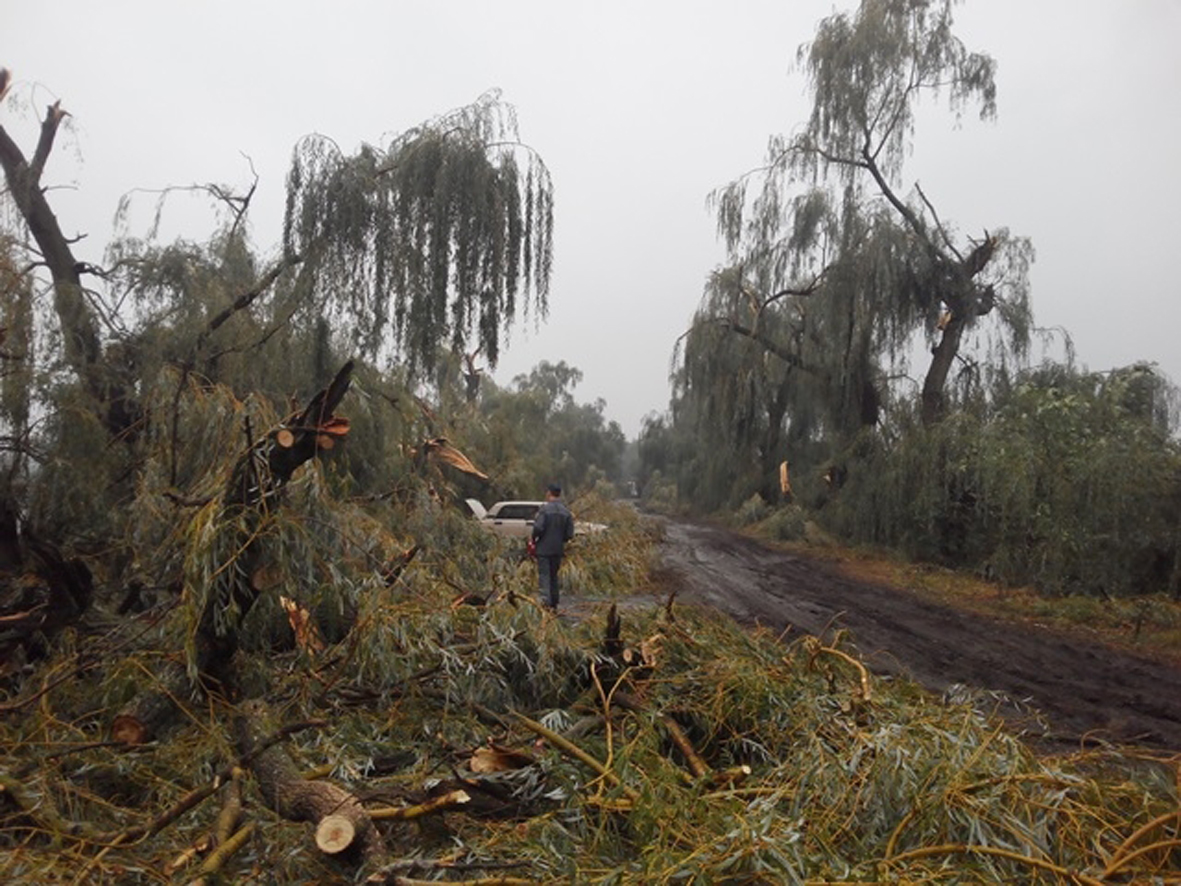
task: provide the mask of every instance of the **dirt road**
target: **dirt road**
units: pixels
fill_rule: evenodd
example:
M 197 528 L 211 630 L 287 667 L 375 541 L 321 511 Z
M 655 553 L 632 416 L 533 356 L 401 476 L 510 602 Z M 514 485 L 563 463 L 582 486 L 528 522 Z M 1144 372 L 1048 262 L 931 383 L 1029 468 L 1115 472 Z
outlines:
M 1056 636 L 1047 629 L 979 617 L 925 602 L 903 591 L 847 579 L 826 563 L 769 549 L 744 536 L 700 524 L 668 521 L 662 565 L 682 601 L 709 604 L 746 624 L 759 623 L 777 631 L 791 629 L 788 638 L 804 633 L 831 636 L 834 629 L 845 627 L 866 661 L 878 673 L 908 675 L 938 693 L 955 684 L 999 692 L 1040 709 L 1050 730 L 1041 741 L 1077 744 L 1082 736 L 1181 750 L 1181 670 L 1102 647 Z

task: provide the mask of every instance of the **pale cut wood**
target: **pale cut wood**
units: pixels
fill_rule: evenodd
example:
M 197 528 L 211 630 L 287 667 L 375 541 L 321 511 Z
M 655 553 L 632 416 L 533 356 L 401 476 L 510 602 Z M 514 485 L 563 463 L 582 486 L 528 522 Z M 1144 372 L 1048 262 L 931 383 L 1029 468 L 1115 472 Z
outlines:
M 356 836 L 356 828 L 354 824 L 348 817 L 336 814 L 331 814 L 320 820 L 316 829 L 315 839 L 317 847 L 324 853 L 334 855 L 339 853 L 351 846 Z

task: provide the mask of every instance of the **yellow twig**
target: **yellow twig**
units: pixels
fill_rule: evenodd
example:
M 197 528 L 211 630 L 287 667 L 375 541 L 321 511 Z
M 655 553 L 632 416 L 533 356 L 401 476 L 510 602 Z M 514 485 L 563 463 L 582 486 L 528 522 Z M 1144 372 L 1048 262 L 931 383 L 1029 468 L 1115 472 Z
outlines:
M 841 650 L 828 646 L 823 646 L 818 638 L 809 638 L 808 648 L 813 660 L 819 653 L 826 653 L 840 658 L 855 667 L 859 673 L 861 694 L 862 701 L 867 702 L 871 701 L 871 692 L 868 671 L 861 662 Z
M 1019 853 L 994 847 L 962 844 L 942 844 L 940 845 L 920 848 L 883 860 L 884 864 L 897 864 L 901 862 L 936 855 L 963 854 L 981 854 L 1004 858 L 1052 872 L 1062 877 L 1070 878 L 1086 886 L 1104 886 L 1101 881 L 1050 862 L 1023 855 Z
M 193 881 L 193 886 L 207 883 L 207 875 L 218 873 L 226 861 L 245 844 L 255 829 L 255 822 L 249 822 L 222 843 L 212 852 L 206 858 L 200 869 L 198 878 Z
M 470 795 L 461 789 L 451 791 L 420 804 L 399 808 L 393 807 L 368 810 L 369 817 L 373 820 L 409 820 L 459 805 L 470 802 Z
M 1113 870 L 1112 866 L 1142 837 L 1147 833 L 1175 817 L 1181 818 L 1181 807 L 1159 816 L 1150 821 L 1135 831 L 1123 841 L 1113 854 L 1104 875 Z
M 901 820 L 892 833 L 885 848 L 885 861 L 891 860 L 897 840 L 903 830 L 913 819 L 919 810 L 917 805 L 911 808 Z
M 1181 839 L 1169 839 L 1146 845 L 1111 862 L 1103 873 L 1102 878 L 1107 879 L 1120 869 L 1127 866 L 1130 862 L 1152 851 L 1162 849 L 1172 849 L 1181 847 Z
M 588 766 L 621 788 L 630 799 L 634 801 L 638 799 L 638 792 L 623 783 L 616 774 L 586 752 L 559 734 L 528 718 L 516 712 L 515 715 L 527 728 L 548 741 L 560 750 Z

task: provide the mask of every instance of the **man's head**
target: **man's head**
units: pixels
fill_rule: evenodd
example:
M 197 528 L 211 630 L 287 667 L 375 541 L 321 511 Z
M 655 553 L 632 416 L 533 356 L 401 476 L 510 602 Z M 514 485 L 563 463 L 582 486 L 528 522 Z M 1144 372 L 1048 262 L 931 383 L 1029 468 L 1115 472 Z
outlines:
M 551 484 L 547 487 L 546 494 L 546 500 L 555 500 L 561 497 L 561 487 L 557 484 Z

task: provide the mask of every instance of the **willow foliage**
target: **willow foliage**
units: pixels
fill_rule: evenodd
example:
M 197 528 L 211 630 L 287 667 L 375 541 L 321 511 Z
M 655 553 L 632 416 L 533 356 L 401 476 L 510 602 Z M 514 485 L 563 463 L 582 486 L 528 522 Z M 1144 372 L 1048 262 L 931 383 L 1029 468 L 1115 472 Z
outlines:
M 770 474 L 781 459 L 796 461 L 802 451 L 815 450 L 817 462 L 841 452 L 865 429 L 877 425 L 892 398 L 909 398 L 894 382 L 908 375 L 917 339 L 925 339 L 932 354 L 921 386 L 924 422 L 945 416 L 962 349 L 1002 362 L 1025 359 L 1031 330 L 1027 271 L 1034 254 L 1029 242 L 997 227 L 980 240 L 962 237 L 916 186 L 909 194 L 900 188 L 904 159 L 914 139 L 914 116 L 921 97 L 944 97 L 955 116 L 974 106 L 985 119 L 995 114 L 994 62 L 986 55 L 968 51 L 952 32 L 952 0 L 864 0 L 854 12 L 831 14 L 797 55 L 814 97 L 811 116 L 792 136 L 772 136 L 764 165 L 712 194 L 719 232 L 728 250 L 727 265 L 712 276 L 679 356 L 677 397 L 695 403 L 678 411 L 696 418 L 692 428 L 716 459 L 758 460 L 761 481 L 731 490 L 732 501 L 773 482 Z M 696 504 L 717 505 L 716 494 Z
M 501 336 L 519 313 L 545 316 L 552 259 L 553 203 L 551 178 L 542 160 L 518 141 L 515 114 L 493 91 L 467 106 L 401 134 L 384 149 L 368 145 L 346 156 L 334 142 L 322 136 L 307 137 L 296 147 L 288 177 L 288 194 L 284 225 L 284 249 L 305 257 L 301 282 L 317 312 L 326 316 L 361 352 L 373 356 L 401 351 L 413 371 L 431 369 L 440 342 L 461 350 L 474 343 L 493 366 L 499 355 Z

